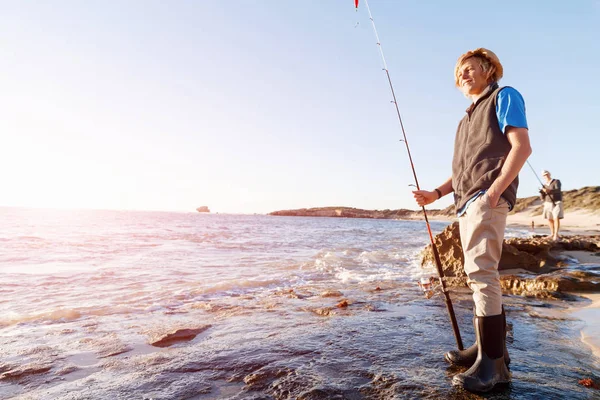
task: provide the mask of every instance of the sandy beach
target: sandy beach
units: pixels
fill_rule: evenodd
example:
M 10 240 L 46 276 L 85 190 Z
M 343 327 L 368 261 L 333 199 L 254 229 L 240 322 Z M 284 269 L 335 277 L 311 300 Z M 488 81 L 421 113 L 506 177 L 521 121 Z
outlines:
M 560 234 L 565 235 L 596 235 L 600 234 L 600 212 L 592 212 L 580 210 L 574 211 L 565 211 L 565 218 L 561 220 Z M 533 228 L 532 233 L 537 234 L 549 234 L 549 228 L 547 220 L 544 219 L 539 211 L 535 211 L 537 207 L 533 206 L 517 213 L 509 213 L 507 220 L 507 227 L 523 227 L 531 230 L 533 221 Z M 439 216 L 427 216 L 431 220 L 451 222 L 457 220 L 455 217 Z M 423 218 L 420 216 L 416 219 Z
M 587 235 L 600 234 L 600 213 L 594 213 L 583 211 L 566 211 L 565 218 L 561 220 L 561 225 L 559 233 L 565 235 L 571 235 L 576 234 Z M 548 222 L 542 217 L 541 213 L 535 211 L 534 206 L 517 213 L 508 215 L 507 226 L 521 226 L 531 228 L 533 221 L 534 225 L 534 232 L 537 234 L 549 234 L 549 229 Z
M 569 211 L 565 212 L 565 218 L 561 220 L 560 235 L 600 235 L 600 212 L 593 213 L 581 210 Z M 507 220 L 507 227 L 521 227 L 529 229 L 535 234 L 549 234 L 549 228 L 548 223 L 539 212 L 535 211 L 536 207 L 531 207 L 517 213 L 509 213 Z M 456 217 L 452 217 L 437 215 L 428 215 L 428 220 L 451 222 L 458 220 Z M 410 219 L 422 220 L 422 214 Z M 532 231 L 532 221 L 534 228 Z
M 591 300 L 592 303 L 582 308 L 577 307 L 571 310 L 571 314 L 575 317 L 584 321 L 585 325 L 581 332 L 581 340 L 591 348 L 593 353 L 598 359 L 600 364 L 600 293 L 595 293 L 591 294 L 587 293 L 581 295 Z

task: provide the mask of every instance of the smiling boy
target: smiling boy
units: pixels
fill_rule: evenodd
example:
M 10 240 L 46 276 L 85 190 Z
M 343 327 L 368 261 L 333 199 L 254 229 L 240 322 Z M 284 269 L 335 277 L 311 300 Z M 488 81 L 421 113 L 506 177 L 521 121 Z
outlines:
M 466 110 L 466 114 L 460 122 L 456 133 L 452 166 L 452 176 L 432 191 L 420 190 L 412 192 L 419 206 L 427 205 L 450 193 L 454 193 L 454 201 L 459 219 L 460 235 L 464 256 L 464 269 L 468 278 L 467 283 L 473 291 L 476 343 L 467 349 L 446 353 L 445 357 L 450 363 L 470 367 L 466 372 L 454 376 L 453 383 L 470 391 L 481 392 L 490 391 L 495 385 L 511 381 L 508 366 L 510 362 L 505 343 L 506 325 L 498 269 L 501 254 L 507 215 L 516 202 L 518 174 L 531 152 L 523 96 L 512 87 L 499 87 L 498 82 L 503 77 L 503 68 L 497 56 L 490 50 L 479 48 L 460 55 L 455 68 L 455 84 L 472 103 Z

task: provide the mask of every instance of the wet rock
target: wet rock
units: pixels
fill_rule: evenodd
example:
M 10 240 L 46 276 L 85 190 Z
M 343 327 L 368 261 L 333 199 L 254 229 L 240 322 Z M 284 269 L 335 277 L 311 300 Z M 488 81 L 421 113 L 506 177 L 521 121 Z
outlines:
M 283 366 L 278 367 L 266 366 L 258 370 L 245 376 L 243 380 L 248 387 L 253 390 L 262 390 L 268 387 L 274 380 L 284 376 L 288 375 L 294 371 L 291 368 Z
M 18 354 L 21 356 L 49 356 L 53 355 L 55 356 L 57 351 L 55 348 L 48 346 L 43 345 L 41 346 L 37 346 L 24 349 L 19 351 Z
M 586 379 L 582 379 L 578 381 L 579 384 L 589 388 L 600 389 L 600 383 L 597 383 L 592 380 L 593 379 L 588 378 Z
M 5 365 L 0 366 L 0 371 L 4 370 L 4 372 L 0 373 L 0 381 L 9 380 L 20 380 L 28 376 L 42 374 L 48 372 L 52 367 L 46 364 L 31 363 L 26 365 L 10 367 L 5 364 Z
M 283 290 L 274 292 L 274 295 L 297 299 L 304 299 L 311 296 L 310 294 L 304 294 L 296 292 L 294 289 L 285 289 L 287 290 Z
M 74 365 L 69 365 L 62 368 L 56 372 L 56 375 L 59 376 L 67 375 L 80 369 L 80 368 Z
M 104 343 L 102 347 L 97 354 L 99 358 L 104 358 L 113 356 L 125 353 L 131 351 L 133 348 L 123 343 L 117 342 L 115 343 Z
M 188 328 L 176 329 L 172 331 L 165 333 L 158 333 L 153 336 L 149 342 L 150 345 L 157 347 L 168 347 L 174 344 L 193 340 L 196 336 L 211 327 L 211 325 L 205 325 L 200 327 L 192 328 Z
M 600 283 L 594 279 L 594 275 L 583 277 L 577 273 L 573 273 L 565 271 L 557 271 L 549 274 L 543 274 L 538 276 L 524 275 L 505 275 L 500 277 L 500 281 L 503 292 L 528 297 L 532 297 L 552 299 L 568 299 L 572 296 L 567 295 L 568 292 L 600 292 Z
M 307 295 L 298 293 L 293 291 L 291 291 L 288 296 L 289 298 L 300 299 L 304 299 L 308 297 Z
M 395 388 L 396 383 L 397 385 L 398 379 L 396 376 L 385 374 L 374 374 L 372 377 L 371 383 L 362 388 L 362 393 L 368 397 L 366 398 L 372 398 L 391 399 L 396 397 Z
M 558 260 L 549 253 L 549 246 L 541 245 L 537 247 L 531 243 L 527 243 L 523 246 L 519 246 L 520 243 L 511 244 L 512 238 L 503 243 L 501 259 L 499 265 L 499 271 L 503 270 L 519 268 L 537 273 L 548 270 L 550 266 L 557 264 Z
M 518 252 L 518 256 L 522 256 L 526 254 L 531 255 L 538 261 L 541 267 L 547 266 L 552 267 L 566 265 L 562 262 L 563 258 L 559 255 L 561 251 L 580 251 L 593 252 L 598 250 L 600 242 L 599 236 L 572 236 L 564 237 L 559 241 L 554 242 L 549 240 L 544 236 L 536 235 L 530 238 L 512 238 L 505 240 L 503 248 L 503 253 L 501 261 L 501 266 L 509 267 L 517 264 L 504 258 L 504 253 L 508 247 L 515 248 Z M 546 272 L 544 271 L 536 271 L 535 268 L 524 268 L 534 272 Z
M 386 311 L 386 309 L 380 305 L 370 303 L 363 305 L 363 309 L 367 311 L 374 312 L 381 312 Z
M 344 295 L 339 291 L 337 290 L 327 290 L 320 294 L 321 297 L 340 297 Z
M 349 305 L 349 303 L 347 299 L 343 299 L 335 306 L 338 308 L 347 308 Z
M 435 236 L 434 240 L 444 271 L 445 277 L 455 277 L 464 275 L 463 268 L 464 260 L 460 238 L 458 223 L 456 222 L 447 227 L 439 234 Z M 435 265 L 435 260 L 431 248 L 431 244 L 427 245 L 422 253 L 422 266 L 429 265 Z
M 356 399 L 363 397 L 358 393 L 351 397 L 344 391 L 339 389 L 327 388 L 318 388 L 313 388 L 303 392 L 296 398 L 299 400 L 339 400 Z
M 316 314 L 320 316 L 328 316 L 335 315 L 336 313 L 334 308 L 328 307 L 324 307 L 322 308 L 313 308 L 307 309 L 311 312 Z
M 191 309 L 199 309 L 222 316 L 231 316 L 247 314 L 251 311 L 242 305 L 235 305 L 213 302 L 199 302 L 191 305 L 190 306 Z
M 207 302 L 198 302 L 193 304 L 189 307 L 192 309 L 199 309 L 204 310 L 210 312 L 217 312 L 225 310 L 228 310 L 232 308 L 232 306 Z
M 82 338 L 77 342 L 89 351 L 94 352 L 98 358 L 106 358 L 127 352 L 132 350 L 132 347 L 127 345 L 113 333 L 111 333 L 99 338 L 86 337 Z
M 366 397 L 362 394 L 356 381 L 345 377 L 339 377 L 325 380 L 320 377 L 304 370 L 300 371 L 294 371 L 275 380 L 266 391 L 270 395 L 269 399 L 322 400 L 356 400 L 369 398 L 370 399 L 385 399 L 393 397 Z M 344 368 L 338 365 L 337 368 L 342 376 L 347 374 Z M 348 371 L 347 376 L 356 376 L 356 371 Z
M 505 276 L 501 276 L 501 285 L 503 292 L 526 297 L 534 297 L 542 299 L 566 299 L 571 298 L 564 292 L 583 291 L 583 287 L 587 286 L 586 283 L 571 279 L 567 277 L 555 274 L 553 275 L 543 275 L 536 277 L 526 277 L 511 275 Z M 600 286 L 592 285 L 592 292 L 596 286 L 600 290 Z

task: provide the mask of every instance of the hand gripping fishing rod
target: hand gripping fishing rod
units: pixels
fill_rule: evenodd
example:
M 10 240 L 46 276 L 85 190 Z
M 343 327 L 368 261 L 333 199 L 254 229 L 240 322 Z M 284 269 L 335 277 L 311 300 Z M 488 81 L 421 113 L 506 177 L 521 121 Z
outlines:
M 452 303 L 445 282 L 445 278 L 439 254 L 432 234 L 425 207 L 422 206 L 423 213 L 430 239 L 442 291 L 444 295 L 445 302 L 458 348 L 460 350 L 464 349 Z M 366 7 L 371 21 L 376 38 L 378 47 L 383 61 L 384 70 L 386 74 L 392 95 L 398 118 L 403 136 L 403 141 L 405 144 L 414 178 L 416 188 L 420 191 L 420 188 L 410 150 L 402 120 L 398 105 L 396 99 L 395 93 L 383 52 L 375 24 L 367 0 L 365 0 Z
M 536 177 L 539 183 L 541 184 L 542 188 L 542 190 L 545 186 L 539 178 L 537 174 L 532 166 L 529 162 L 529 160 L 527 160 L 527 163 Z M 548 193 L 545 194 L 550 198 L 550 199 L 553 205 L 554 206 L 555 206 L 555 202 L 552 196 Z

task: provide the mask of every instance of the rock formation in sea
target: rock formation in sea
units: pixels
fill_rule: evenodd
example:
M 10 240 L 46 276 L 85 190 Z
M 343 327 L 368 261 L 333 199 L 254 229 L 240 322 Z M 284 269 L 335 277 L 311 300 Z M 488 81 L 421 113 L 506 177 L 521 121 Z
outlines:
M 590 236 L 567 236 L 556 243 L 538 235 L 530 238 L 510 238 L 504 240 L 499 268 L 502 288 L 505 293 L 545 298 L 559 298 L 567 296 L 565 292 L 600 292 L 600 266 L 587 266 L 578 268 L 575 260 L 564 252 L 581 251 L 600 258 L 600 235 Z M 457 221 L 448 226 L 434 238 L 439 254 L 448 286 L 466 286 L 466 276 L 462 268 L 464 260 Z M 422 267 L 435 265 L 431 245 L 427 245 L 422 253 Z
M 195 209 L 199 212 L 204 213 L 209 213 L 210 211 L 208 207 L 206 206 L 202 206 Z

